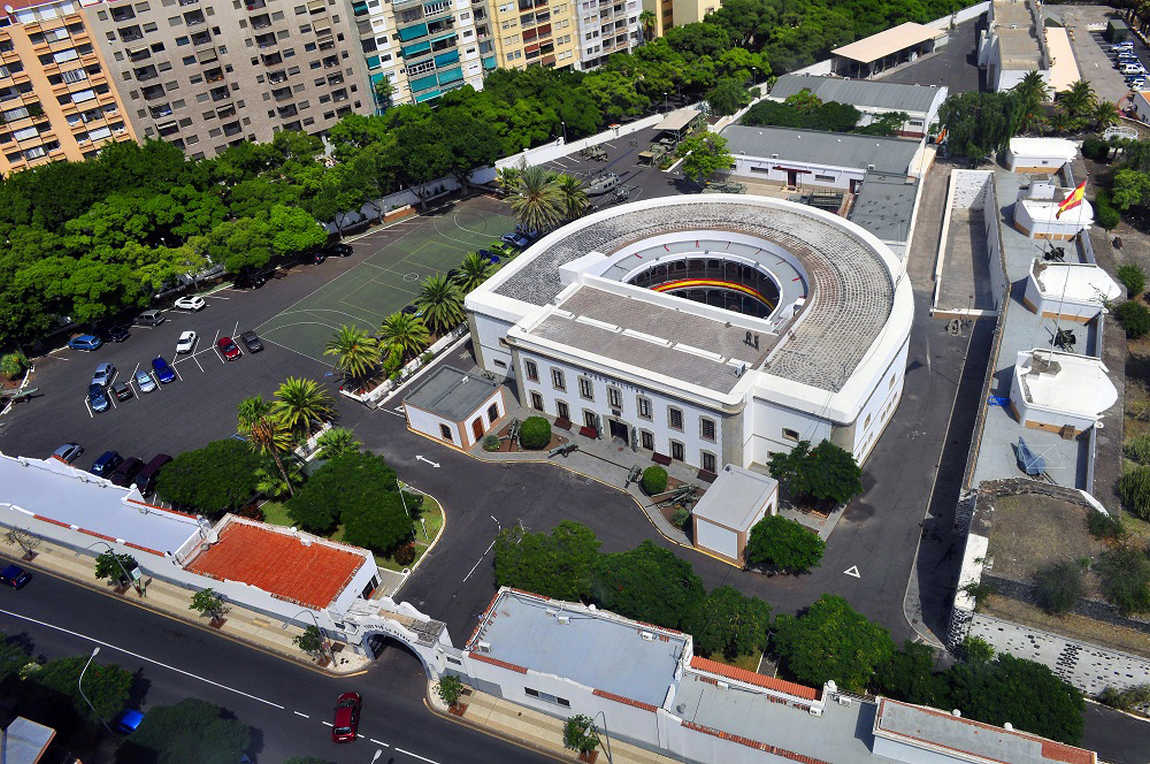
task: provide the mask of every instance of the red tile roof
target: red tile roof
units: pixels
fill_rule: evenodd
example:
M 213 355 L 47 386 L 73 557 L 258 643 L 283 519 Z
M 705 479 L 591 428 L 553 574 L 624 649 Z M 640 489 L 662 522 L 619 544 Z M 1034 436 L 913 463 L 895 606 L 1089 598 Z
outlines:
M 691 662 L 691 668 L 697 670 L 721 675 L 729 678 L 813 701 L 818 698 L 818 691 L 813 688 L 787 681 L 777 679 L 698 656 L 693 656 Z
M 242 582 L 255 586 L 276 596 L 309 607 L 326 608 L 343 590 L 366 559 L 349 550 L 313 541 L 308 546 L 292 534 L 234 520 L 224 526 L 218 542 L 199 554 L 186 565 L 186 570 L 215 578 Z
M 658 709 L 655 705 L 635 700 L 599 689 L 594 689 L 593 695 L 606 698 L 622 704 L 628 705 L 648 711 L 654 712 Z

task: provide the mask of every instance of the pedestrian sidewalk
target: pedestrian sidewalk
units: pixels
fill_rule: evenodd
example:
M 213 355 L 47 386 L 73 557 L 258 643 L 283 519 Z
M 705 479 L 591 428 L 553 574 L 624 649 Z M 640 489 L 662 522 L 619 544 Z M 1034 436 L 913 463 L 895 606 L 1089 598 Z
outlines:
M 637 482 L 627 483 L 628 474 L 633 466 L 641 470 L 653 465 L 650 452 L 640 449 L 635 450 L 618 439 L 588 437 L 580 434 L 578 428 L 573 426 L 570 431 L 555 427 L 553 419 L 538 411 L 520 406 L 508 409 L 506 422 L 513 418 L 523 421 L 530 416 L 543 416 L 551 422 L 553 434 L 577 445 L 579 449 L 569 454 L 550 457 L 547 451 L 488 452 L 483 449 L 481 440 L 468 451 L 474 458 L 495 462 L 548 462 L 625 491 L 631 496 L 660 534 L 676 544 L 693 548 L 693 544 L 685 532 L 668 522 L 660 510 L 640 488 Z M 669 477 L 699 489 L 699 497 L 709 487 L 708 483 L 700 479 L 696 469 L 681 462 L 672 462 L 665 467 Z
M 121 593 L 106 582 L 94 578 L 94 556 L 44 540 L 36 550 L 35 558 L 31 561 L 20 560 L 19 564 L 28 569 L 51 574 L 165 616 L 206 629 L 285 659 L 325 672 L 340 675 L 361 671 L 370 664 L 370 659 L 356 654 L 343 643 L 333 642 L 334 664 L 322 667 L 301 651 L 291 640 L 305 630 L 268 615 L 229 603 L 224 623 L 218 628 L 211 626 L 207 618 L 200 616 L 189 607 L 194 591 L 145 574 L 140 582 L 141 590 L 131 587 Z
M 569 761 L 579 761 L 578 753 L 563 746 L 564 719 L 556 718 L 521 705 L 467 687 L 459 702 L 466 707 L 461 716 L 450 712 L 436 692 L 437 682 L 431 681 L 428 685 L 427 702 L 432 711 L 451 720 L 467 725 L 486 733 L 518 744 L 554 759 Z M 610 737 L 610 730 L 605 730 L 604 743 L 598 750 L 598 761 L 609 761 L 604 745 L 609 745 L 611 764 L 670 764 L 678 760 L 654 752 Z

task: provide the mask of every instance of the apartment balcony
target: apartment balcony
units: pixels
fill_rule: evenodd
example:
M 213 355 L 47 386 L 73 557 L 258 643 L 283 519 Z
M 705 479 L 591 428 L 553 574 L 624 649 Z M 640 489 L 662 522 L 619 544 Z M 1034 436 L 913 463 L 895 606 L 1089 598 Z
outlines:
M 145 82 L 157 78 L 159 75 L 157 68 L 153 65 L 140 68 L 134 70 L 135 79 L 139 82 Z
M 267 75 L 267 79 L 268 83 L 273 85 L 282 83 L 288 81 L 288 76 L 285 71 L 282 70 L 274 72 Z
M 272 22 L 268 14 L 265 13 L 251 18 L 251 28 L 254 30 L 258 30 L 265 29 L 271 26 Z
M 289 100 L 292 98 L 292 91 L 290 87 L 284 87 L 272 90 L 271 93 L 273 97 L 277 102 L 281 102 Z
M 217 68 L 205 73 L 204 77 L 206 82 L 211 83 L 222 82 L 224 79 L 223 69 Z
M 127 51 L 127 57 L 130 62 L 137 62 L 145 60 L 152 56 L 150 49 L 146 47 L 143 47 Z
M 193 11 L 185 12 L 183 16 L 186 26 L 193 26 L 205 23 L 206 19 L 205 14 L 201 11 L 195 10 Z
M 211 31 L 205 30 L 197 32 L 191 36 L 191 42 L 193 46 L 198 47 L 210 44 L 212 39 Z
M 174 121 L 157 126 L 157 131 L 160 136 L 166 138 L 176 134 L 179 132 L 178 124 Z
M 327 6 L 324 0 L 311 0 L 307 4 L 307 9 L 311 15 L 325 12 L 327 10 Z
M 267 7 L 267 3 L 263 0 L 248 0 L 246 3 L 246 9 L 250 12 L 262 9 Z
M 135 11 L 129 3 L 124 5 L 110 8 L 110 14 L 111 20 L 115 23 L 121 23 L 129 21 L 135 18 Z
M 141 94 L 145 100 L 153 100 L 164 96 L 165 92 L 163 87 L 161 84 L 157 84 L 146 87 L 141 90 Z
M 258 48 L 263 49 L 274 47 L 278 44 L 274 33 L 266 33 L 255 36 L 255 41 Z
M 149 112 L 152 119 L 160 119 L 169 116 L 173 114 L 173 110 L 169 104 L 164 104 L 163 106 L 150 108 Z
M 231 137 L 237 135 L 242 132 L 242 128 L 239 122 L 237 121 L 224 125 L 223 130 L 225 136 Z
M 212 101 L 217 103 L 226 100 L 230 100 L 231 96 L 228 87 L 218 87 L 213 89 L 210 91 L 210 96 Z
M 322 62 L 324 68 L 331 68 L 339 66 L 339 60 L 337 56 L 330 56 L 323 59 Z
M 288 106 L 280 107 L 277 110 L 278 115 L 281 119 L 293 117 L 298 114 L 298 108 L 293 104 L 289 104 Z
M 216 115 L 220 120 L 234 116 L 236 113 L 236 109 L 235 105 L 230 103 L 216 109 Z
M 120 30 L 119 34 L 120 38 L 123 43 L 129 43 L 141 40 L 145 37 L 138 27 L 128 30 Z
M 261 54 L 260 59 L 264 66 L 273 66 L 281 64 L 284 61 L 282 56 L 278 51 L 267 54 Z

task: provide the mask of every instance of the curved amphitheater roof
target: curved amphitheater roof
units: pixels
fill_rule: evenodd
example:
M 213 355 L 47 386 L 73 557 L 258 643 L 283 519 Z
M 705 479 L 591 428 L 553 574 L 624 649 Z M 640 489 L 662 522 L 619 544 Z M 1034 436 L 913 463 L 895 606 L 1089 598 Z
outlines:
M 869 233 L 844 219 L 813 208 L 773 198 L 709 194 L 644 200 L 595 213 L 557 230 L 536 243 L 490 282 L 489 290 L 500 296 L 536 305 L 547 305 L 564 289 L 559 268 L 593 251 L 608 255 L 645 238 L 680 232 L 707 231 L 713 240 L 715 232 L 727 231 L 764 240 L 791 253 L 804 266 L 809 283 L 806 303 L 777 352 L 760 368 L 771 375 L 838 393 L 887 326 L 895 305 L 897 279 L 902 275 L 902 267 L 889 249 Z

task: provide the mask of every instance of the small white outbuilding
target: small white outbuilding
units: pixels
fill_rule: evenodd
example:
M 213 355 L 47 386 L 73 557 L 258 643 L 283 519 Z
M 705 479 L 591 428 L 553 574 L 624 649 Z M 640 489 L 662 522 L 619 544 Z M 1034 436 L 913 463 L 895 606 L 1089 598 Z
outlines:
M 771 477 L 727 463 L 692 511 L 694 544 L 701 549 L 738 564 L 745 563 L 744 552 L 751 528 L 768 514 L 777 514 L 778 498 L 778 482 Z

